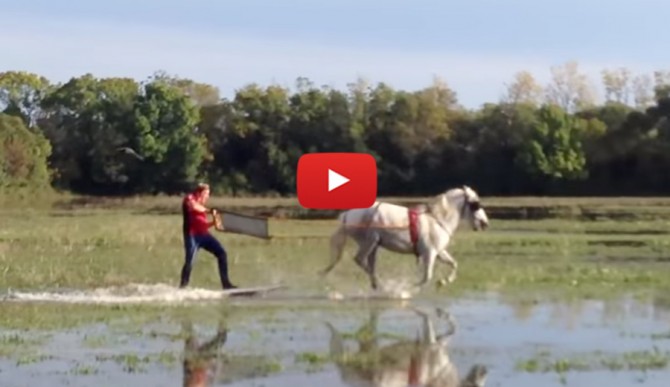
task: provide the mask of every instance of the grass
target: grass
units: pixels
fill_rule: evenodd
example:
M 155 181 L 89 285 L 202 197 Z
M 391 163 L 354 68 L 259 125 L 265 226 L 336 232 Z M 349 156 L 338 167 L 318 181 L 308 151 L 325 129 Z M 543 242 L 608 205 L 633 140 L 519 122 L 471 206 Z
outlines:
M 622 371 L 639 370 L 643 371 L 665 369 L 670 365 L 670 351 L 662 351 L 655 347 L 651 350 L 641 350 L 607 354 L 598 351 L 590 353 L 575 355 L 568 357 L 553 358 L 548 352 L 542 352 L 531 358 L 518 361 L 516 365 L 516 370 L 532 373 L 543 372 L 541 373 L 554 372 L 561 374 L 577 371 L 590 371 L 597 370 Z
M 488 211 L 493 217 L 501 219 L 546 219 L 557 218 L 590 220 L 604 218 L 627 219 L 649 219 L 668 218 L 670 214 L 670 198 L 664 197 L 497 197 L 483 196 L 482 200 Z M 0 203 L 4 209 L 17 205 L 28 206 L 34 208 L 67 211 L 74 209 L 83 210 L 119 210 L 145 214 L 178 214 L 180 210 L 180 197 L 159 195 L 155 196 L 109 197 L 91 197 L 68 194 L 46 195 L 42 194 L 37 201 L 33 196 L 0 195 Z M 210 200 L 210 205 L 235 211 L 277 218 L 332 218 L 337 212 L 324 210 L 309 210 L 301 208 L 296 197 L 229 197 L 213 196 Z M 424 202 L 425 197 L 384 197 L 379 200 L 408 205 Z
M 582 198 L 578 199 L 514 198 L 507 199 L 487 198 L 487 202 L 503 207 L 554 206 L 597 209 L 603 216 L 589 220 L 578 220 L 558 217 L 546 219 L 500 219 L 492 216 L 491 228 L 481 234 L 464 229 L 458 231 L 449 249 L 460 265 L 456 283 L 440 287 L 436 280 L 448 276 L 448 268 L 437 263 L 436 278 L 423 294 L 436 297 L 457 296 L 471 292 L 496 291 L 532 306 L 537 300 L 549 297 L 612 297 L 631 292 L 641 295 L 661 294 L 670 290 L 670 229 L 669 200 L 656 198 Z M 178 198 L 97 199 L 90 201 L 72 197 L 52 201 L 50 206 L 21 209 L 5 206 L 0 212 L 0 283 L 4 289 L 22 289 L 91 288 L 139 283 L 166 283 L 176 285 L 183 260 L 180 214 L 176 213 L 158 213 L 149 209 L 169 205 L 178 209 Z M 270 232 L 275 238 L 269 241 L 231 234 L 216 234 L 228 251 L 232 278 L 243 287 L 278 282 L 289 284 L 294 288 L 324 294 L 328 287 L 343 291 L 369 288 L 367 276 L 352 262 L 353 244 L 349 244 L 341 264 L 324 281 L 315 274 L 328 263 L 328 238 L 335 226 L 333 219 L 311 220 L 270 218 Z M 34 329 L 75 327 L 83 322 L 104 324 L 117 318 L 138 326 L 163 311 L 160 307 L 143 305 L 79 306 L 3 303 L 0 326 L 19 328 L 28 326 Z M 381 251 L 378 268 L 381 278 L 415 280 L 418 275 L 413 257 Z M 192 285 L 216 289 L 220 287 L 214 258 L 202 250 L 198 255 L 192 275 Z M 292 199 L 254 199 L 234 198 L 229 205 L 256 208 L 284 205 Z M 633 214 L 632 219 L 618 217 L 621 212 Z M 228 203 L 228 199 L 214 198 L 219 204 Z M 72 203 L 72 208 L 64 209 L 63 202 Z M 105 345 L 92 339 L 89 345 Z
M 586 294 L 601 291 L 670 289 L 669 265 L 670 257 L 670 217 L 663 217 L 664 211 L 658 210 L 656 219 L 648 219 L 648 211 L 664 201 L 658 199 L 610 199 L 609 205 L 621 211 L 645 214 L 634 220 L 621 220 L 604 216 L 603 220 L 578 221 L 567 219 L 515 220 L 493 218 L 490 231 L 477 234 L 466 229 L 459 230 L 449 250 L 460 264 L 457 282 L 446 287 L 429 291 L 455 292 L 488 290 L 511 291 L 522 289 L 555 290 Z M 179 214 L 154 214 L 109 205 L 92 208 L 83 205 L 71 210 L 30 210 L 26 213 L 5 209 L 0 217 L 0 281 L 6 289 L 88 288 L 136 283 L 177 283 L 183 257 Z M 252 286 L 280 281 L 309 289 L 322 289 L 324 284 L 315 274 L 328 262 L 328 237 L 336 225 L 333 220 L 273 219 L 270 224 L 270 230 L 275 239 L 268 241 L 231 234 L 216 234 L 228 251 L 233 279 L 240 284 Z M 378 268 L 382 278 L 416 278 L 417 270 L 412 257 L 382 251 Z M 350 261 L 353 248 L 351 243 L 346 252 L 347 256 L 324 283 L 367 287 L 367 277 Z M 215 260 L 202 250 L 198 256 L 192 277 L 193 286 L 219 288 Z M 148 203 L 138 202 L 134 206 L 149 208 L 167 199 L 158 198 Z M 447 276 L 446 267 L 438 263 L 438 276 Z M 576 203 L 592 203 L 587 199 L 574 199 Z M 532 199 L 515 199 L 524 203 Z
M 0 359 L 15 356 L 26 356 L 34 352 L 49 339 L 49 337 L 43 336 L 37 336 L 24 333 L 11 333 L 8 332 L 0 334 Z

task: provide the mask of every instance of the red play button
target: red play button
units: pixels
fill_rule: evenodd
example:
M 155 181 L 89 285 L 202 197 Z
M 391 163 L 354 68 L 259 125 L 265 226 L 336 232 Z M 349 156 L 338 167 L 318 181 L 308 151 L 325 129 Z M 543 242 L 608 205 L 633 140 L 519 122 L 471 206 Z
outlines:
M 345 209 L 370 207 L 376 201 L 377 191 L 377 177 L 376 162 L 371 155 L 363 153 L 311 153 L 303 155 L 299 160 L 297 175 L 297 192 L 300 205 L 306 208 L 317 209 Z

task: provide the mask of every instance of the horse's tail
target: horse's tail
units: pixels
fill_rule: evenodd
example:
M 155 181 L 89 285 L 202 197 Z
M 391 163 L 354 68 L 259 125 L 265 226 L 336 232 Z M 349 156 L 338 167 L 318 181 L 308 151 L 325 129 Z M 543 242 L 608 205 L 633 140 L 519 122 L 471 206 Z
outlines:
M 321 272 L 322 277 L 326 275 L 341 261 L 342 257 L 343 250 L 347 240 L 346 229 L 345 225 L 347 212 L 344 212 L 338 216 L 339 225 L 337 229 L 331 236 L 330 240 L 331 260 L 329 266 Z

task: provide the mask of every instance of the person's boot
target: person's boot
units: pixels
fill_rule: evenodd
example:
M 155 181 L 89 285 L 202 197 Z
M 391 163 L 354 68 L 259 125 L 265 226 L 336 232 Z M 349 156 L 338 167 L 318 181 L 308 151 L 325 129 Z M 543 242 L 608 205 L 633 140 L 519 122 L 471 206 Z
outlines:
M 233 289 L 237 288 L 237 286 L 233 285 L 230 281 L 228 273 L 227 261 L 227 257 L 223 256 L 218 258 L 218 265 L 221 283 L 224 290 Z
M 187 287 L 189 283 L 190 275 L 190 268 L 186 265 L 184 265 L 183 269 L 182 267 L 181 278 L 179 288 L 183 289 Z
M 223 289 L 227 290 L 234 289 L 239 288 L 228 281 L 227 282 L 223 284 Z
M 238 288 L 238 287 L 232 284 L 229 279 L 227 273 L 223 275 L 221 280 L 223 289 L 225 290 L 234 289 Z

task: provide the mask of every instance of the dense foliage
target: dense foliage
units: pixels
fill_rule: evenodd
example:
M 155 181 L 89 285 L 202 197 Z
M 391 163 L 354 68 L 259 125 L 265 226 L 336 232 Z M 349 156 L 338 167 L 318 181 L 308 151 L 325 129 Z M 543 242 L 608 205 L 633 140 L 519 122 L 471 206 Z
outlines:
M 219 194 L 294 194 L 297 159 L 306 152 L 351 151 L 372 153 L 379 164 L 379 195 L 428 195 L 457 184 L 469 184 L 487 195 L 551 194 L 572 195 L 670 194 L 670 73 L 635 76 L 625 69 L 603 71 L 604 100 L 599 103 L 593 86 L 573 61 L 551 69 L 552 80 L 543 87 L 527 72 L 518 73 L 501 99 L 473 111 L 459 106 L 456 93 L 438 78 L 430 86 L 418 91 L 396 90 L 386 84 L 370 85 L 360 79 L 344 91 L 316 86 L 304 78 L 298 78 L 295 90 L 273 85 L 262 87 L 253 83 L 238 90 L 232 100 L 222 99 L 216 87 L 158 72 L 142 83 L 128 78 L 97 78 L 89 73 L 56 85 L 40 75 L 18 71 L 0 72 L 0 186 L 49 184 L 59 189 L 89 194 L 177 193 L 198 179 L 208 180 Z

